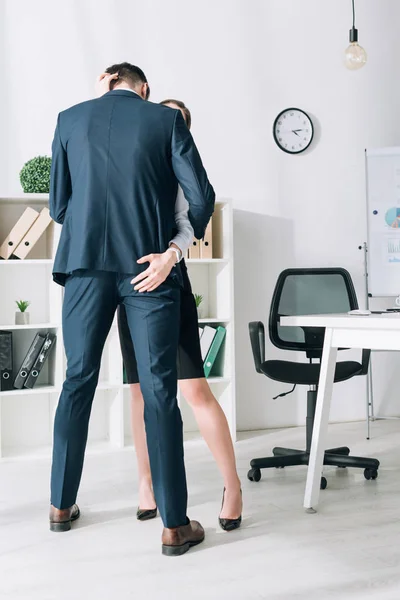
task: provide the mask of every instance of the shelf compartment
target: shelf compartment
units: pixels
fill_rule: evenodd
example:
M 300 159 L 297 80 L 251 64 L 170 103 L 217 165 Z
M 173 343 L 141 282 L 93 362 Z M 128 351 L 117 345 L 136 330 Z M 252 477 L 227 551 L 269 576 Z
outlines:
M 37 449 L 51 445 L 53 426 L 52 416 L 56 398 L 40 391 L 33 401 L 29 397 L 34 393 L 29 390 L 18 390 L 14 396 L 11 391 L 7 397 L 1 393 L 1 425 L 2 457 L 23 454 L 29 454 Z M 40 388 L 34 388 L 35 392 Z
M 10 199 L 3 198 L 0 202 L 0 211 L 1 215 L 0 222 L 0 244 L 2 244 L 27 207 L 32 208 L 40 212 L 48 203 L 45 195 L 38 198 L 33 195 L 26 195 L 18 198 Z M 0 264 L 9 266 L 20 264 L 35 264 L 35 261 L 48 261 L 41 264 L 51 264 L 54 252 L 56 237 L 58 237 L 62 227 L 52 221 L 43 234 L 30 251 L 27 259 L 19 260 L 17 259 L 1 260 Z
M 200 306 L 202 314 L 208 315 L 200 320 L 205 323 L 220 322 L 228 322 L 230 318 L 224 319 L 233 313 L 233 291 L 231 294 L 232 282 L 232 266 L 219 262 L 214 262 L 205 266 L 197 263 L 188 264 L 188 272 L 192 287 L 193 293 L 203 296 L 203 300 Z
M 41 264 L 35 265 L 34 269 L 25 263 L 17 268 L 1 268 L 1 265 L 7 264 L 8 261 L 0 261 L 0 286 L 1 290 L 0 315 L 1 322 L 7 324 L 4 328 L 11 328 L 15 322 L 15 314 L 17 310 L 16 300 L 27 300 L 31 303 L 28 309 L 32 325 L 28 327 L 34 329 L 38 323 L 39 329 L 43 323 L 45 327 L 50 324 L 59 325 L 61 320 L 58 307 L 62 305 L 60 301 L 51 301 L 50 297 L 54 298 L 61 288 L 51 281 L 51 271 L 48 265 Z
M 229 203 L 225 201 L 216 201 L 215 208 L 212 218 L 212 259 L 206 259 L 197 258 L 193 259 L 188 259 L 187 263 L 198 264 L 210 264 L 218 262 L 227 264 L 232 254 L 232 234 L 231 227 L 232 211 Z
M 14 381 L 25 357 L 37 332 L 47 333 L 51 332 L 57 335 L 56 343 L 44 365 L 40 373 L 36 384 L 32 391 L 27 389 L 17 390 L 13 390 L 1 392 L 1 395 L 25 395 L 31 393 L 49 393 L 61 388 L 60 366 L 56 364 L 60 355 L 60 342 L 62 345 L 62 337 L 59 333 L 59 328 L 49 327 L 35 327 L 37 326 L 26 329 L 22 328 L 13 330 L 13 370 L 12 381 Z M 48 390 L 46 391 L 36 391 L 38 390 Z

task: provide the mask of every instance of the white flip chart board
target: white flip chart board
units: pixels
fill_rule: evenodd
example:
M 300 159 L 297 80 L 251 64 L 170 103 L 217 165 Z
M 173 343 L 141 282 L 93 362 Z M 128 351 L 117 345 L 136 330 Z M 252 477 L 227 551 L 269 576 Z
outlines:
M 400 147 L 385 148 L 366 150 L 367 219 L 368 269 L 368 291 L 373 296 L 381 297 L 400 296 Z

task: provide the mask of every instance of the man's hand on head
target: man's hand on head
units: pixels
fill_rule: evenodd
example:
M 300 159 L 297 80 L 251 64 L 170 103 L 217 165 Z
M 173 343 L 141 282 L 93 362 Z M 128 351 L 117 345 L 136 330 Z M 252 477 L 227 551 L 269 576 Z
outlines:
M 112 80 L 118 79 L 118 73 L 111 74 L 107 73 L 103 73 L 99 75 L 96 81 L 95 88 L 96 96 L 99 97 L 110 91 L 110 84 Z

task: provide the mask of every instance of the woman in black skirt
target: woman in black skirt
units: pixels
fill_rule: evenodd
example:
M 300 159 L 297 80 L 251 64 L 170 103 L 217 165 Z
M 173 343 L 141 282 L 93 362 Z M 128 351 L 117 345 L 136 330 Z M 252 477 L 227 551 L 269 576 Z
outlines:
M 199 336 L 197 311 L 186 266 L 182 258 L 181 267 L 183 279 L 183 288 L 181 294 L 181 310 L 180 333 L 177 363 L 179 384 L 182 394 L 193 410 L 200 430 L 214 457 L 221 472 L 224 484 L 223 503 L 219 519 L 220 526 L 227 531 L 239 528 L 241 521 L 242 503 L 240 482 L 237 472 L 233 446 L 225 414 L 213 394 L 204 375 Z M 128 381 L 131 391 L 131 405 L 132 429 L 137 458 L 139 479 L 139 505 L 137 516 L 140 521 L 153 518 L 158 514 L 153 492 L 144 421 L 144 402 L 140 387 L 135 356 L 124 307 L 120 306 L 118 312 L 118 324 L 122 354 Z M 193 236 L 193 231 L 187 216 L 188 205 L 179 189 L 176 208 L 177 236 L 172 240 L 184 254 L 191 243 Z M 191 115 L 184 103 L 176 100 L 166 100 L 161 103 L 181 111 L 188 127 L 191 127 Z

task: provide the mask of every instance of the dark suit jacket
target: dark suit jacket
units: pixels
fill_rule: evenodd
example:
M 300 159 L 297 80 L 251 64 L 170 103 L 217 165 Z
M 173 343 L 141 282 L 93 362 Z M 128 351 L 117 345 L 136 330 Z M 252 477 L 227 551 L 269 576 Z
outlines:
M 179 110 L 148 102 L 130 91 L 114 90 L 97 99 L 83 102 L 59 114 L 53 145 L 50 196 L 50 211 L 52 218 L 63 226 L 53 272 L 54 279 L 59 283 L 64 284 L 66 274 L 78 269 L 103 270 L 136 275 L 149 265 L 137 265 L 137 259 L 147 254 L 164 252 L 173 236 L 175 203 L 179 181 L 189 205 L 189 217 L 197 238 L 201 238 L 214 209 L 215 196 L 192 137 Z

